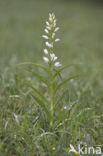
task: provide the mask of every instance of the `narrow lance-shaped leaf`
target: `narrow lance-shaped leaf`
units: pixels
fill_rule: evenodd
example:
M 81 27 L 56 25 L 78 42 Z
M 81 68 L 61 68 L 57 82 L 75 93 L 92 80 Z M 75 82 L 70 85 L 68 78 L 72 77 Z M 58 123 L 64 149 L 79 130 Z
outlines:
M 60 95 L 55 105 L 55 111 L 57 107 L 59 103 L 60 103 L 67 92 L 67 90 L 66 90 L 61 94 L 63 95 Z
M 58 75 L 62 81 L 62 77 L 60 73 L 60 72 L 57 71 L 59 70 L 54 69 L 55 73 L 56 72 L 53 78 L 53 79 Z
M 31 62 L 22 62 L 24 63 L 20 63 L 15 66 L 26 65 L 33 65 L 41 68 L 46 71 L 49 71 L 47 70 L 49 69 L 44 66 L 40 64 L 38 64 Z
M 38 74 L 39 73 L 33 72 L 34 75 L 38 78 L 44 83 L 48 86 L 48 83 L 45 79 L 45 78 Z
M 48 104 L 49 104 L 48 100 L 38 91 L 35 87 L 29 86 L 31 88 L 35 91 L 42 100 Z
M 82 74 L 78 74 L 70 77 L 64 80 L 62 80 L 64 81 L 57 85 L 57 87 L 55 89 L 54 93 L 56 93 L 56 91 L 68 81 L 81 76 L 86 76 L 86 73 L 80 73 Z
M 49 112 L 47 107 L 46 107 L 44 102 L 37 97 L 31 93 L 31 95 L 33 98 L 38 104 L 47 115 L 49 118 L 50 119 L 51 119 L 50 112 Z
M 67 68 L 71 67 L 72 66 L 80 65 L 80 63 L 72 63 L 74 64 L 69 64 L 64 66 L 58 70 L 56 70 L 56 73 L 55 73 L 53 78 L 55 79 L 56 76 L 60 74 L 60 72 Z

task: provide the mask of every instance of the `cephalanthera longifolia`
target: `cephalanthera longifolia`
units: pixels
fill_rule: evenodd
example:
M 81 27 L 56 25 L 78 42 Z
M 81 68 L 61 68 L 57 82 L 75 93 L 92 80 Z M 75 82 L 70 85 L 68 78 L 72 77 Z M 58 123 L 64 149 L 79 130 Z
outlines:
M 56 34 L 59 29 L 56 24 L 56 19 L 54 13 L 51 13 L 50 12 L 48 21 L 46 21 L 46 27 L 44 30 L 44 32 L 45 34 L 41 36 L 45 39 L 45 47 L 43 50 L 43 58 L 45 65 L 38 64 L 34 63 L 21 63 L 24 64 L 31 64 L 36 66 L 37 67 L 42 69 L 46 74 L 48 78 L 47 79 L 43 77 L 40 73 L 34 73 L 37 78 L 42 82 L 43 86 L 45 86 L 48 94 L 48 96 L 45 95 L 43 91 L 41 91 L 36 87 L 32 84 L 29 84 L 29 87 L 32 88 L 32 92 L 30 92 L 30 94 L 35 101 L 40 107 L 47 117 L 48 123 L 49 121 L 50 128 L 52 128 L 56 126 L 56 123 L 60 124 L 55 120 L 59 120 L 55 118 L 55 112 L 59 112 L 59 103 L 65 92 L 58 96 L 58 92 L 60 92 L 61 87 L 68 81 L 77 77 L 84 74 L 79 74 L 67 77 L 64 79 L 62 78 L 61 73 L 63 70 L 69 67 L 77 65 L 78 63 L 73 64 L 69 64 L 64 66 L 58 61 L 58 57 L 55 55 L 54 48 L 55 44 L 61 40 L 58 38 L 56 38 Z M 65 108 L 62 109 L 66 109 L 66 106 Z

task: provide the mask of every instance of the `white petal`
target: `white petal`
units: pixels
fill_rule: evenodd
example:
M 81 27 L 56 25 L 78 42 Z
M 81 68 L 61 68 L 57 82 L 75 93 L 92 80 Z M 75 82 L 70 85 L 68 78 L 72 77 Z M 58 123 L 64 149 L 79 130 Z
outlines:
M 48 50 L 46 49 L 43 50 L 45 54 L 48 54 Z
M 53 53 L 49 55 L 53 58 L 55 57 L 55 54 Z
M 47 21 L 46 20 L 46 25 L 50 26 L 49 25 L 49 22 Z
M 56 27 L 56 20 L 53 21 L 53 26 Z
M 56 27 L 56 23 L 54 23 L 53 26 Z
M 50 26 L 46 26 L 47 29 L 50 30 L 51 30 L 51 27 Z
M 54 42 L 59 42 L 61 40 L 58 38 L 54 40 L 56 41 Z
M 51 15 L 53 14 L 49 13 L 49 17 L 53 16 Z
M 58 57 L 56 55 L 54 58 L 54 61 L 57 60 Z
M 42 35 L 43 38 L 48 39 L 48 36 L 44 35 Z
M 43 57 L 44 62 L 47 63 L 49 62 L 49 59 L 47 57 Z
M 53 33 L 52 36 L 53 39 L 55 37 L 55 33 Z
M 54 23 L 56 23 L 56 19 L 55 18 Z
M 49 21 L 52 22 L 53 21 L 52 17 L 49 17 Z
M 49 33 L 49 31 L 47 29 L 43 30 L 47 33 Z
M 51 61 L 54 59 L 55 55 L 53 52 L 51 55 L 50 53 L 51 59 Z
M 59 30 L 59 27 L 58 27 L 53 31 L 56 32 Z
M 57 60 L 57 55 L 56 57 L 54 53 L 50 54 L 51 57 L 51 61 L 53 61 Z
M 57 67 L 63 66 L 59 63 L 61 62 L 57 62 L 54 64 L 56 68 Z
M 52 14 L 52 18 L 55 19 L 55 16 L 53 12 Z
M 52 48 L 53 48 L 53 45 L 48 42 L 45 43 L 47 47 Z

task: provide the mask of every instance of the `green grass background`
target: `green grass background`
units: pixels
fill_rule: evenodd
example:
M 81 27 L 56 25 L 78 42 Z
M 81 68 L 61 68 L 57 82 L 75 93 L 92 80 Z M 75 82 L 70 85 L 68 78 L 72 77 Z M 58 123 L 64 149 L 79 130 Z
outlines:
M 55 139 L 51 141 L 50 145 L 46 139 L 44 139 L 45 144 L 44 147 L 38 143 L 36 144 L 30 140 L 29 135 L 30 131 L 26 131 L 28 128 L 28 123 L 32 127 L 31 120 L 34 120 L 33 109 L 30 116 L 27 115 L 27 110 L 34 108 L 32 101 L 28 98 L 22 98 L 21 100 L 17 100 L 11 101 L 8 95 L 21 93 L 22 88 L 24 87 L 24 91 L 26 92 L 25 84 L 22 82 L 27 78 L 31 76 L 28 72 L 22 71 L 22 69 L 16 70 L 14 65 L 22 62 L 29 61 L 40 63 L 44 63 L 42 62 L 44 42 L 41 36 L 44 32 L 45 22 L 48 18 L 48 12 L 54 12 L 58 20 L 57 19 L 58 26 L 61 28 L 57 35 L 61 38 L 61 42 L 55 46 L 55 52 L 58 56 L 62 64 L 66 64 L 76 62 L 82 63 L 81 67 L 76 68 L 75 72 L 89 72 L 88 76 L 77 81 L 73 83 L 74 89 L 71 86 L 71 99 L 75 99 L 77 95 L 81 95 L 80 103 L 80 108 L 78 108 L 78 111 L 86 106 L 94 109 L 90 114 L 86 113 L 81 117 L 80 122 L 84 124 L 84 126 L 87 131 L 91 128 L 90 132 L 88 132 L 91 137 L 90 144 L 103 144 L 103 4 L 95 1 L 80 1 L 58 0 L 8 0 L 6 1 L 0 0 L 0 109 L 0 146 L 1 156 L 10 155 L 20 155 L 22 156 L 26 154 L 27 156 L 42 155 L 68 155 L 62 150 L 65 146 L 69 146 L 70 140 L 65 141 L 66 139 L 63 140 L 64 136 L 62 136 L 57 145 L 55 145 L 57 149 L 56 153 L 49 154 L 49 152 L 56 141 Z M 21 134 L 16 126 L 13 115 L 14 112 L 22 116 L 24 122 L 21 127 Z M 72 143 L 76 144 L 77 135 L 76 130 L 72 130 L 74 137 L 72 139 Z M 4 125 L 6 121 L 8 121 L 8 128 L 6 132 Z M 24 143 L 19 139 L 23 136 L 26 139 Z M 35 135 L 36 137 L 39 133 L 38 127 Z M 18 135 L 17 141 L 13 136 Z M 95 116 L 95 120 L 91 120 L 93 116 Z M 39 150 L 36 150 L 36 146 L 39 146 Z M 82 138 L 83 130 L 80 138 Z M 47 145 L 49 146 L 47 150 Z M 32 131 L 34 131 L 31 127 Z

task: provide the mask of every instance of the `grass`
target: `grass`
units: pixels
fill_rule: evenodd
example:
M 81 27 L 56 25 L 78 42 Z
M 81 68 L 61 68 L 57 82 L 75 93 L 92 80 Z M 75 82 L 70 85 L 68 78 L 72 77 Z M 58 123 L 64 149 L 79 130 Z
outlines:
M 20 0 L 16 1 L 10 0 L 6 2 L 1 0 L 0 3 L 0 109 L 0 156 L 8 156 L 47 156 L 52 155 L 57 156 L 67 156 L 68 154 L 66 151 L 71 143 L 76 147 L 79 142 L 85 143 L 86 142 L 88 146 L 103 145 L 103 71 L 103 21 L 103 10 L 102 5 L 91 2 L 77 2 L 62 0 L 58 1 L 42 0 L 34 1 L 32 0 L 28 1 Z M 48 17 L 48 13 L 54 11 L 58 20 L 58 24 L 61 29 L 58 34 L 62 41 L 55 48 L 56 53 L 63 65 L 71 63 L 78 62 L 82 64 L 64 71 L 61 75 L 65 78 L 68 74 L 71 75 L 74 73 L 87 72 L 88 76 L 79 78 L 68 83 L 58 92 L 58 98 L 65 92 L 64 100 L 61 97 L 57 111 L 55 113 L 55 127 L 54 131 L 49 128 L 49 124 L 45 114 L 42 110 L 30 96 L 31 89 L 26 84 L 31 82 L 36 87 L 41 90 L 42 94 L 48 96 L 46 88 L 41 89 L 41 81 L 35 77 L 35 71 L 39 72 L 46 77 L 45 73 L 31 65 L 21 65 L 17 67 L 15 65 L 26 61 L 44 64 L 42 60 L 44 43 L 41 36 L 42 36 L 45 26 L 45 21 Z M 19 97 L 9 97 L 13 95 L 19 95 Z M 69 110 L 62 109 L 67 106 Z

